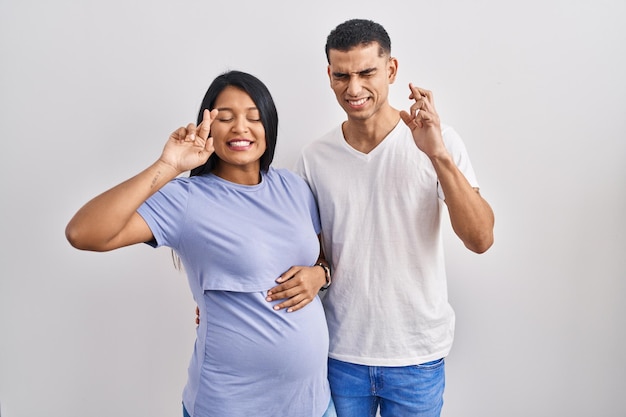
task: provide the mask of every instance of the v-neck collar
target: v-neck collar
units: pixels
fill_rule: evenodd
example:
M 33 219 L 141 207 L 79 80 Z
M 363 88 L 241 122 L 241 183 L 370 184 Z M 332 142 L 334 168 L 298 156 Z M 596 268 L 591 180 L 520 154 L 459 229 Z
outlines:
M 374 158 L 379 154 L 387 147 L 389 142 L 393 140 L 393 138 L 397 136 L 397 131 L 399 130 L 399 126 L 402 121 L 401 118 L 393 128 L 370 152 L 366 153 L 362 152 L 358 150 L 348 143 L 344 135 L 343 130 L 343 126 L 339 126 L 339 133 L 341 137 L 344 146 L 350 153 L 359 158 L 365 160 L 370 160 Z

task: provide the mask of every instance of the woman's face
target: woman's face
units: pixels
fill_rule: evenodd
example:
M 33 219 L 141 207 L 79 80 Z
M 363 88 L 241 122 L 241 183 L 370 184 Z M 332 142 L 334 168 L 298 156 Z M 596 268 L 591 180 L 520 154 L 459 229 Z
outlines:
M 218 95 L 214 106 L 219 112 L 216 118 L 211 125 L 210 131 L 214 141 L 215 152 L 220 159 L 214 171 L 216 175 L 232 181 L 234 175 L 237 179 L 243 173 L 249 173 L 257 176 L 253 177 L 258 182 L 258 174 L 260 170 L 260 158 L 266 150 L 265 130 L 261 120 L 259 111 L 249 95 L 236 87 L 228 86 Z

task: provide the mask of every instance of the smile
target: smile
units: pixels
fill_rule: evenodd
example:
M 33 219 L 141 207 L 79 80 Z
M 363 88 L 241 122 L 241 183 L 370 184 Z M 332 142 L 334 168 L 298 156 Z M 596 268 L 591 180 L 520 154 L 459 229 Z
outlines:
M 229 147 L 234 148 L 244 148 L 250 146 L 252 142 L 248 140 L 232 140 L 234 141 L 230 141 L 227 143 Z
M 348 100 L 348 102 L 351 106 L 356 107 L 358 107 L 364 104 L 368 99 L 369 98 L 361 98 L 363 99 L 355 100 Z

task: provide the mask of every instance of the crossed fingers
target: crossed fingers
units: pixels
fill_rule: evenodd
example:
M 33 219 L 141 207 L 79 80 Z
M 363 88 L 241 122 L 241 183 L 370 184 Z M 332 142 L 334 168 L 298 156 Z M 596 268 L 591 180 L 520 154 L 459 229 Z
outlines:
M 422 128 L 425 122 L 433 120 L 436 113 L 434 106 L 434 98 L 431 91 L 418 87 L 411 83 L 410 82 L 409 86 L 411 92 L 408 98 L 414 100 L 414 102 L 410 108 L 410 116 L 414 125 L 413 128 L 417 127 Z

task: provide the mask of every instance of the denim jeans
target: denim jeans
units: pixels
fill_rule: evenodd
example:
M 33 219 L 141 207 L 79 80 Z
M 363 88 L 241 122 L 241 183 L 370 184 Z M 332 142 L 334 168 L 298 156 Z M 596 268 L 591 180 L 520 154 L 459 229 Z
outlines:
M 337 416 L 333 402 L 333 400 L 331 397 L 328 408 L 322 417 L 337 417 Z M 190 417 L 190 416 L 183 404 L 183 417 Z
M 443 404 L 443 395 L 445 384 L 444 358 L 434 361 L 412 366 L 394 367 L 368 366 L 355 364 L 329 359 L 328 370 L 332 396 L 338 417 L 375 417 L 380 406 L 380 417 L 439 417 Z

